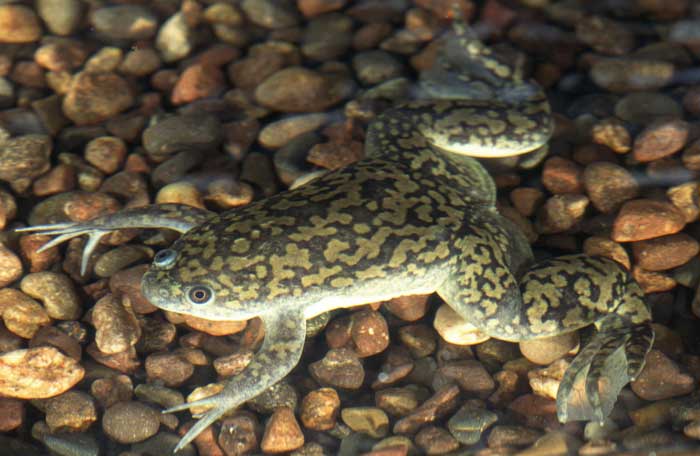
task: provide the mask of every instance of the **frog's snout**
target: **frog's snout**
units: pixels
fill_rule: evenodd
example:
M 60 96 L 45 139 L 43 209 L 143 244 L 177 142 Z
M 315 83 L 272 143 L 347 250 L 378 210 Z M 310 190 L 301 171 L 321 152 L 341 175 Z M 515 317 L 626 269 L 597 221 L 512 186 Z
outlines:
M 159 308 L 176 312 L 180 311 L 182 294 L 180 288 L 165 271 L 158 270 L 151 267 L 147 270 L 142 279 L 141 284 L 141 290 L 144 296 L 150 303 Z

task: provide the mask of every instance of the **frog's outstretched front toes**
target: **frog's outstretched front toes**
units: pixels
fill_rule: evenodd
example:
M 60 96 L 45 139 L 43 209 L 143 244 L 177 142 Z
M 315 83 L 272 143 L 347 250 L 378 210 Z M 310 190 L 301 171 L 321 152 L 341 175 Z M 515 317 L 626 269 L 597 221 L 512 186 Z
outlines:
M 98 228 L 95 224 L 87 223 L 65 223 L 49 225 L 40 225 L 16 229 L 15 232 L 21 232 L 36 233 L 53 236 L 58 236 L 40 247 L 37 251 L 37 254 L 61 244 L 71 239 L 84 235 L 88 235 L 88 239 L 84 248 L 81 260 L 81 275 L 85 274 L 87 267 L 88 259 L 98 245 L 101 238 L 110 233 L 110 231 Z

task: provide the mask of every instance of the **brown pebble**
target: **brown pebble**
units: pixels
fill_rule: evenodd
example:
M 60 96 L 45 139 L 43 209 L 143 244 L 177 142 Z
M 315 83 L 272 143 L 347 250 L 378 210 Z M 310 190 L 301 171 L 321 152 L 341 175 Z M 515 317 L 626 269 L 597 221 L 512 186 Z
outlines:
M 430 398 L 409 414 L 396 422 L 393 428 L 393 432 L 401 434 L 414 433 L 425 424 L 433 422 L 443 417 L 456 408 L 460 391 L 458 386 L 453 384 L 448 384 L 441 388 Z
M 389 344 L 389 332 L 387 323 L 383 316 L 379 312 L 370 310 L 363 310 L 352 314 L 351 334 L 355 347 L 356 354 L 361 358 L 375 355 L 385 350 Z
M 448 362 L 439 367 L 436 374 L 447 380 L 447 383 L 456 383 L 460 389 L 470 395 L 474 395 L 480 398 L 484 399 L 488 397 L 495 387 L 495 382 L 482 363 L 476 360 L 460 360 Z
M 24 424 L 26 411 L 23 401 L 11 398 L 0 397 L 0 432 L 8 432 L 16 429 Z
M 695 222 L 700 214 L 700 189 L 697 182 L 693 181 L 671 187 L 666 191 L 667 196 L 674 206 L 675 206 L 682 211 L 685 217 L 686 223 Z
M 25 276 L 20 283 L 20 287 L 23 292 L 42 302 L 50 317 L 59 320 L 74 320 L 80 317 L 82 311 L 80 299 L 71 280 L 67 275 L 55 272 L 46 271 L 42 272 L 31 273 Z
M 42 32 L 39 21 L 33 10 L 26 6 L 6 4 L 0 6 L 0 43 L 11 43 L 15 44 L 36 42 L 41 38 Z
M 339 388 L 352 389 L 357 389 L 361 387 L 364 381 L 365 371 L 358 357 L 352 350 L 346 348 L 330 349 L 322 360 L 309 364 L 309 371 L 314 379 L 320 383 Z
M 639 241 L 676 233 L 683 229 L 685 225 L 685 218 L 680 210 L 668 202 L 645 199 L 636 199 L 624 203 L 614 222 L 611 236 L 614 241 L 621 242 Z
M 81 72 L 74 76 L 70 88 L 63 101 L 62 107 L 64 114 L 77 125 L 89 125 L 99 123 L 113 117 L 133 105 L 134 99 L 127 82 L 119 75 L 112 73 L 99 73 Z
M 639 185 L 631 173 L 626 169 L 616 164 L 607 162 L 596 162 L 587 165 L 583 172 L 583 182 L 586 192 L 595 208 L 604 213 L 609 213 L 618 209 L 624 202 L 634 198 L 639 194 Z
M 141 330 L 138 321 L 132 311 L 124 306 L 120 298 L 112 294 L 108 294 L 99 300 L 94 306 L 91 313 L 92 323 L 96 329 L 95 342 L 101 352 L 108 354 L 114 354 L 122 352 L 135 345 L 141 334 Z
M 647 356 L 645 366 L 636 380 L 631 383 L 632 390 L 640 397 L 645 400 L 656 401 L 684 395 L 691 393 L 696 389 L 696 382 L 694 378 L 683 370 L 677 363 L 669 358 L 658 350 L 652 349 Z
M 184 315 L 184 321 L 192 328 L 214 336 L 221 336 L 239 333 L 246 327 L 247 323 L 246 321 L 220 321 L 208 320 L 188 315 Z
M 117 172 L 124 162 L 127 152 L 126 144 L 122 139 L 110 136 L 103 136 L 90 140 L 85 148 L 85 160 L 107 175 Z
M 674 154 L 683 148 L 687 141 L 689 133 L 689 124 L 683 120 L 677 119 L 662 119 L 653 122 L 646 127 L 635 139 L 633 147 L 633 155 L 636 160 L 640 162 L 646 162 L 656 160 Z
M 84 370 L 75 360 L 64 355 L 54 347 L 37 347 L 35 348 L 14 350 L 0 355 L 0 394 L 9 397 L 24 399 L 37 399 L 53 397 L 66 391 L 72 387 L 83 378 Z
M 168 352 L 166 353 L 158 353 L 150 355 L 146 358 L 145 367 L 149 381 L 161 380 L 166 386 L 174 387 L 180 385 L 190 378 L 194 372 L 194 367 L 192 363 L 178 354 Z
M 609 258 L 623 265 L 627 270 L 631 269 L 631 265 L 629 256 L 626 250 L 619 244 L 605 237 L 597 236 L 591 236 L 584 241 L 583 246 L 583 252 L 588 255 L 597 255 Z
M 118 272 L 111 276 L 109 280 L 109 288 L 112 293 L 118 294 L 122 294 L 127 296 L 133 310 L 136 314 L 146 314 L 154 312 L 158 309 L 149 302 L 143 295 L 141 291 L 141 279 L 146 270 L 148 269 L 148 265 L 139 265 Z
M 288 407 L 279 407 L 272 415 L 267 423 L 261 442 L 261 448 L 264 452 L 273 453 L 281 453 L 295 450 L 301 447 L 304 443 L 304 436 L 300 428 L 292 410 Z
M 457 450 L 461 444 L 445 429 L 434 426 L 426 426 L 419 431 L 415 438 L 415 443 L 429 455 L 436 455 L 445 454 Z
M 517 187 L 510 192 L 509 197 L 512 204 L 519 213 L 525 217 L 531 217 L 540 206 L 544 200 L 544 193 L 539 189 L 527 187 Z
M 614 117 L 610 117 L 601 120 L 592 126 L 591 132 L 591 136 L 594 143 L 606 146 L 619 154 L 623 154 L 629 152 L 631 148 L 631 137 L 629 132 L 623 123 L 618 119 Z
M 412 295 L 394 298 L 384 304 L 384 307 L 397 317 L 404 321 L 411 322 L 421 319 L 426 313 L 428 309 L 428 299 L 431 295 Z
M 661 271 L 671 269 L 682 265 L 686 263 L 700 252 L 700 245 L 697 240 L 685 233 L 678 233 L 653 239 L 635 242 L 632 245 L 633 254 L 637 263 L 640 267 L 650 271 Z
M 555 194 L 574 193 L 581 193 L 583 189 L 582 180 L 582 171 L 579 165 L 572 161 L 561 157 L 554 156 L 546 160 L 542 172 L 542 183 L 550 192 Z
M 340 399 L 337 392 L 334 389 L 326 387 L 311 391 L 302 399 L 300 410 L 300 419 L 305 428 L 318 431 L 324 431 L 332 429 L 336 425 L 336 421 L 340 407 Z
M 224 420 L 221 424 L 221 429 L 218 438 L 218 443 L 227 455 L 234 455 L 251 453 L 258 449 L 259 445 L 259 424 L 255 415 L 249 412 L 242 411 L 237 413 L 233 416 Z
M 578 333 L 575 331 L 559 335 L 546 338 L 523 341 L 518 344 L 524 357 L 533 363 L 541 365 L 547 365 L 562 357 L 577 347 L 579 342 Z
M 493 448 L 506 447 L 521 447 L 531 445 L 542 435 L 541 431 L 535 429 L 531 429 L 523 426 L 513 425 L 495 425 L 488 437 L 488 446 Z
M 119 402 L 106 410 L 102 418 L 102 429 L 108 437 L 122 444 L 128 444 L 143 441 L 156 434 L 160 426 L 159 413 L 152 408 L 140 402 L 129 401 L 127 402 Z
M 119 402 L 130 401 L 133 395 L 133 385 L 130 377 L 126 375 L 118 375 L 113 377 L 96 379 L 90 386 L 90 393 L 98 402 L 104 410 Z
M 87 430 L 97 419 L 97 411 L 95 403 L 91 396 L 81 391 L 69 391 L 61 395 L 50 399 L 46 403 L 46 423 L 52 433 L 62 431 L 78 432 Z
M 18 290 L 11 288 L 0 289 L 0 314 L 7 329 L 19 336 L 28 339 L 32 338 L 39 329 L 43 326 L 49 325 L 52 321 L 46 311 L 40 304 L 30 297 Z
M 639 267 L 633 267 L 632 271 L 634 279 L 641 287 L 645 293 L 658 293 L 671 290 L 677 285 L 676 281 L 671 277 L 661 272 L 652 272 Z
M 362 143 L 358 141 L 342 142 L 331 141 L 329 142 L 317 144 L 312 147 L 307 157 L 307 161 L 320 167 L 333 170 L 342 168 L 351 164 L 359 160 L 364 157 L 364 147 Z
M 553 196 L 546 200 L 544 204 L 540 209 L 536 220 L 536 228 L 538 233 L 545 234 L 560 233 L 571 229 L 582 220 L 590 200 L 585 195 L 568 193 Z
M 11 250 L 4 245 L 0 243 L 0 288 L 5 287 L 17 280 L 22 276 L 22 264 L 20 258 Z
M 217 96 L 224 90 L 224 77 L 223 73 L 219 67 L 215 66 L 199 64 L 195 64 L 186 68 L 180 76 L 172 89 L 171 98 L 171 102 L 175 105 L 187 104 L 199 99 Z

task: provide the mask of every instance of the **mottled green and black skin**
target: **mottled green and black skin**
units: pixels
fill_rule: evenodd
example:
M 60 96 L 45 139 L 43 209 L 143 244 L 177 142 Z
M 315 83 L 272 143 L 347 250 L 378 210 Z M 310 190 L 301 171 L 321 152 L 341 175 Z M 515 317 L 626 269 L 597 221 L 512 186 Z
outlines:
M 29 228 L 60 235 L 50 246 L 84 233 L 91 236 L 86 258 L 100 237 L 111 230 L 130 227 L 169 228 L 184 233 L 170 248 L 160 253 L 142 280 L 142 291 L 159 308 L 215 320 L 239 320 L 261 317 L 265 326 L 265 343 L 244 372 L 229 381 L 224 390 L 215 396 L 169 409 L 175 411 L 197 406 L 213 406 L 183 438 L 178 449 L 230 409 L 250 399 L 284 377 L 297 364 L 304 344 L 306 320 L 329 310 L 385 300 L 398 296 L 436 292 L 462 317 L 487 335 L 512 342 L 554 336 L 596 323 L 600 331 L 576 359 L 560 384 L 558 418 L 568 420 L 567 403 L 578 372 L 587 369 L 586 388 L 594 419 L 603 419 L 597 382 L 611 371 L 604 363 L 613 353 L 624 350 L 628 372 L 611 372 L 635 378 L 654 337 L 642 290 L 619 263 L 600 257 L 569 255 L 534 263 L 529 244 L 515 226 L 496 212 L 494 181 L 472 156 L 509 156 L 534 150 L 547 142 L 553 127 L 546 97 L 537 84 L 523 80 L 518 70 L 502 63 L 462 25 L 457 25 L 434 69 L 422 76 L 426 99 L 400 105 L 384 113 L 370 125 L 366 142 L 366 158 L 348 167 L 327 174 L 299 188 L 220 214 L 174 205 L 130 209 L 81 224 Z

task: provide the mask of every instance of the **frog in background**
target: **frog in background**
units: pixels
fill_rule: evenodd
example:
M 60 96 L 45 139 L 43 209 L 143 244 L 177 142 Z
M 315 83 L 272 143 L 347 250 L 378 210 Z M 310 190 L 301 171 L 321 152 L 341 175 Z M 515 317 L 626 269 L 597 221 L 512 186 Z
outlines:
M 228 411 L 253 398 L 283 378 L 296 366 L 303 350 L 307 320 L 331 310 L 382 301 L 401 296 L 435 292 L 466 321 L 490 337 L 514 342 L 560 335 L 595 323 L 598 331 L 574 359 L 560 384 L 557 400 L 558 418 L 563 422 L 576 419 L 603 419 L 610 411 L 621 388 L 640 373 L 654 336 L 643 292 L 624 267 L 610 259 L 579 254 L 562 256 L 535 262 L 529 243 L 515 225 L 497 213 L 494 180 L 474 157 L 503 157 L 531 152 L 547 143 L 553 129 L 548 100 L 538 83 L 524 79 L 520 66 L 507 64 L 478 40 L 468 25 L 456 20 L 433 67 L 420 76 L 425 98 L 392 107 L 370 123 L 366 137 L 365 158 L 345 168 L 328 173 L 300 187 L 220 214 L 183 205 L 166 204 L 127 209 L 85 222 L 36 226 L 18 230 L 58 236 L 41 248 L 45 250 L 77 236 L 88 235 L 82 267 L 104 234 L 123 228 L 166 228 L 182 234 L 172 246 L 157 253 L 142 280 L 142 293 L 158 308 L 212 320 L 245 320 L 260 316 L 266 329 L 263 345 L 244 371 L 228 380 L 221 393 L 165 410 L 170 413 L 196 407 L 211 407 L 179 442 L 176 452 Z

